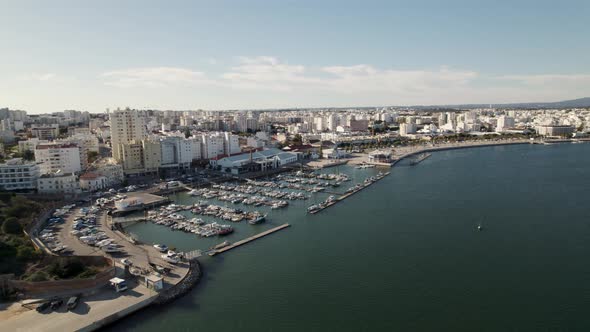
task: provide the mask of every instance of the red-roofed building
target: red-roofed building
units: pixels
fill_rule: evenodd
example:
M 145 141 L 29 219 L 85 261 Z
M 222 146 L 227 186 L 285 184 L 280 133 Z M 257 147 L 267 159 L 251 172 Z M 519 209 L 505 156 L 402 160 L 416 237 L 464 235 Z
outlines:
M 95 191 L 103 189 L 107 187 L 108 183 L 107 178 L 99 174 L 95 173 L 88 172 L 80 176 L 80 189 L 87 191 Z

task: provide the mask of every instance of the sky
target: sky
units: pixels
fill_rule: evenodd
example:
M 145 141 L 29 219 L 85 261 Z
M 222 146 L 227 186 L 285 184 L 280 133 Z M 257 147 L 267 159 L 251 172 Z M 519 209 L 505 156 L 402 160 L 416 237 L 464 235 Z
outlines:
M 396 1 L 306 1 L 223 1 L 131 1 L 59 1 L 0 0 L 0 107 L 25 110 L 34 114 L 74 109 L 95 112 L 121 107 L 185 110 L 257 109 L 301 107 L 334 107 L 559 101 L 590 96 L 590 23 L 590 1 L 501 0 L 489 1 L 430 0 Z

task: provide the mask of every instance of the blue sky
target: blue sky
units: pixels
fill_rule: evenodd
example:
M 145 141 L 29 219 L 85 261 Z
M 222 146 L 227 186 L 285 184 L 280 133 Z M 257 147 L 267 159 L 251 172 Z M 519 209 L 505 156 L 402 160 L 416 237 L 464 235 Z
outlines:
M 70 108 L 99 112 L 108 107 L 125 107 L 171 109 L 203 109 L 352 106 L 549 101 L 590 96 L 590 24 L 590 1 L 235 1 L 0 1 L 0 105 L 36 113 L 51 112 Z

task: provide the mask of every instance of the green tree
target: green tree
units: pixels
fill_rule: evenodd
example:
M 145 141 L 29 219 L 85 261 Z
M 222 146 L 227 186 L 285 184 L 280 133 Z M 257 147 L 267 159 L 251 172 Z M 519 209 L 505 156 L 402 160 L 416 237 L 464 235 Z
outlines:
M 189 128 L 187 127 L 184 132 L 185 138 L 187 138 L 187 139 L 191 136 L 191 132 Z
M 18 234 L 22 233 L 22 227 L 18 221 L 18 219 L 14 217 L 8 217 L 10 218 L 6 218 L 2 224 L 2 229 L 3 233 L 8 234 Z
M 29 161 L 33 161 L 35 159 L 34 152 L 31 150 L 25 150 L 22 154 L 22 158 Z
M 303 141 L 302 140 L 302 136 L 300 134 L 296 134 L 293 139 L 293 141 L 292 139 L 293 144 L 297 145 L 301 145 Z
M 88 151 L 88 161 L 91 163 L 95 161 L 98 157 L 98 152 L 94 151 L 90 151 L 89 153 Z

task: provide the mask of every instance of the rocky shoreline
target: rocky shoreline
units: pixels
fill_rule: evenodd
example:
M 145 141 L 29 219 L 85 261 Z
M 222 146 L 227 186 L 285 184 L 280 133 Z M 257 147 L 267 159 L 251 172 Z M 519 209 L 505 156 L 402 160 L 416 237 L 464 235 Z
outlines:
M 176 299 L 181 297 L 190 291 L 199 281 L 202 274 L 200 263 L 195 259 L 189 262 L 189 268 L 187 273 L 185 277 L 178 283 L 172 287 L 161 293 L 159 295 L 153 302 L 155 304 L 165 304 L 170 302 Z

